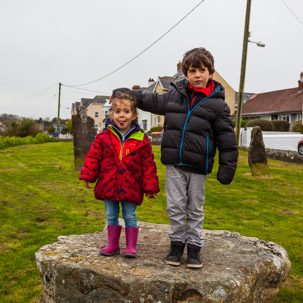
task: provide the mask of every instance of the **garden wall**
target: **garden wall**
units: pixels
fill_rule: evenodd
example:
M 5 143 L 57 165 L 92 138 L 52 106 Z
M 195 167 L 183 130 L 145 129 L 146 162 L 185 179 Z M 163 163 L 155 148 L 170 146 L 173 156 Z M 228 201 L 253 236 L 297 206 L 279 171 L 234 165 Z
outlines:
M 263 138 L 264 144 L 266 149 L 275 150 L 286 151 L 290 151 L 297 152 L 297 146 L 299 141 L 303 138 L 303 134 L 291 132 L 278 132 L 262 131 Z M 248 126 L 247 130 L 241 128 L 240 135 L 240 147 L 249 148 L 251 139 L 251 132 L 253 128 L 249 127 Z

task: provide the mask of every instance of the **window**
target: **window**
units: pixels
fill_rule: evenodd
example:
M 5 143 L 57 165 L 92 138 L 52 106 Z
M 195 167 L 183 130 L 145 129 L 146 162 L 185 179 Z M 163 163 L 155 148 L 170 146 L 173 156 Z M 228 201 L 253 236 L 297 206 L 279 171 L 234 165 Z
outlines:
M 156 126 L 160 126 L 160 116 L 156 116 L 154 119 L 155 123 L 153 124 Z
M 289 122 L 289 115 L 279 115 L 279 119 L 281 120 L 285 120 L 285 121 Z
M 95 117 L 98 118 L 99 117 L 99 113 L 97 112 L 95 112 Z
M 271 117 L 272 120 L 278 120 L 278 115 L 273 114 Z
M 146 132 L 147 128 L 147 120 L 142 120 L 142 126 L 143 130 L 145 130 Z

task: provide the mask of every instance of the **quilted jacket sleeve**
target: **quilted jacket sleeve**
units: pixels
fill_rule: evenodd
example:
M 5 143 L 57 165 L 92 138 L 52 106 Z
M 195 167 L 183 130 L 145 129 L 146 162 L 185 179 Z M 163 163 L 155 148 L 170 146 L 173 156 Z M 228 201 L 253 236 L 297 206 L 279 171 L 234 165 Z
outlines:
M 157 174 L 156 164 L 154 160 L 154 155 L 151 148 L 151 144 L 146 140 L 147 143 L 145 148 L 144 149 L 144 153 L 142 156 L 142 164 L 143 180 L 142 184 L 143 190 L 144 193 L 148 193 L 153 192 L 151 193 L 156 194 L 160 191 L 159 186 L 159 182 Z
M 168 101 L 170 96 L 170 91 L 166 93 L 162 94 L 154 93 L 144 93 L 141 91 L 133 90 L 132 93 L 136 98 L 137 100 L 137 107 L 145 111 L 160 115 L 164 115 L 166 113 Z
M 143 93 L 142 91 L 138 90 L 131 90 L 127 88 L 118 88 L 114 90 L 113 91 L 113 97 L 117 96 L 120 93 L 126 93 L 130 94 L 136 98 L 138 108 L 155 114 L 163 115 L 166 113 L 167 103 L 170 97 L 170 92 L 173 90 L 171 90 L 167 93 L 163 94 L 153 93 Z
M 102 152 L 102 145 L 101 134 L 98 134 L 95 139 L 87 155 L 86 154 L 84 165 L 81 171 L 79 178 L 81 180 L 85 180 L 89 182 L 94 183 L 97 179 L 100 167 Z
M 214 129 L 216 137 L 217 145 L 219 153 L 219 169 L 217 175 L 217 179 L 220 183 L 225 184 L 230 184 L 234 177 L 236 170 L 237 166 L 238 154 L 238 149 L 236 135 L 233 128 L 232 121 L 230 115 L 230 110 L 227 104 L 224 102 L 221 112 L 214 124 Z

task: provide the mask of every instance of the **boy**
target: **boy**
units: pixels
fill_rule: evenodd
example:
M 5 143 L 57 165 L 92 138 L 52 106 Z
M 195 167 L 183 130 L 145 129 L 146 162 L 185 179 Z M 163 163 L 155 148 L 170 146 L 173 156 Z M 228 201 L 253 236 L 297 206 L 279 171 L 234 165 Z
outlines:
M 161 95 L 154 93 L 143 93 L 139 91 L 130 91 L 136 96 L 138 103 L 138 108 L 156 114 L 165 115 L 164 130 L 161 146 L 161 162 L 166 165 L 166 188 L 167 210 L 171 226 L 169 234 L 171 241 L 171 246 L 165 262 L 173 266 L 179 266 L 184 249 L 187 244 L 187 268 L 201 268 L 200 249 L 204 243 L 202 232 L 204 215 L 203 208 L 205 193 L 205 183 L 207 174 L 212 171 L 216 149 L 217 147 L 219 152 L 219 169 L 217 175 L 218 181 L 223 184 L 229 184 L 232 180 L 236 170 L 238 154 L 237 142 L 230 115 L 230 109 L 224 100 L 225 96 L 223 85 L 211 79 L 214 73 L 214 59 L 210 52 L 203 48 L 195 48 L 185 53 L 182 63 L 182 70 L 186 78 L 172 84 L 172 89 Z M 125 89 L 118 89 L 114 91 L 114 95 L 119 91 Z

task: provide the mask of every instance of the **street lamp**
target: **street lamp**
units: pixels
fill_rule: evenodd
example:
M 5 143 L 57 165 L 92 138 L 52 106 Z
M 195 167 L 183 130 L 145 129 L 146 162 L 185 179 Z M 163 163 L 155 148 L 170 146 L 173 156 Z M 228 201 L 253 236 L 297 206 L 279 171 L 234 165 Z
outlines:
M 260 41 L 258 42 L 252 41 L 248 39 L 248 42 L 254 43 L 258 46 L 261 47 L 265 47 L 265 44 Z
M 249 40 L 250 33 L 249 30 L 250 10 L 251 4 L 251 0 L 247 0 L 246 13 L 245 24 L 243 42 L 242 57 L 241 68 L 240 83 L 239 88 L 238 101 L 236 131 L 238 145 L 239 147 L 239 141 L 242 115 L 242 111 L 244 92 L 245 75 L 247 54 L 248 42 L 254 43 L 258 46 L 263 47 L 265 47 L 265 44 L 261 42 L 256 42 Z

